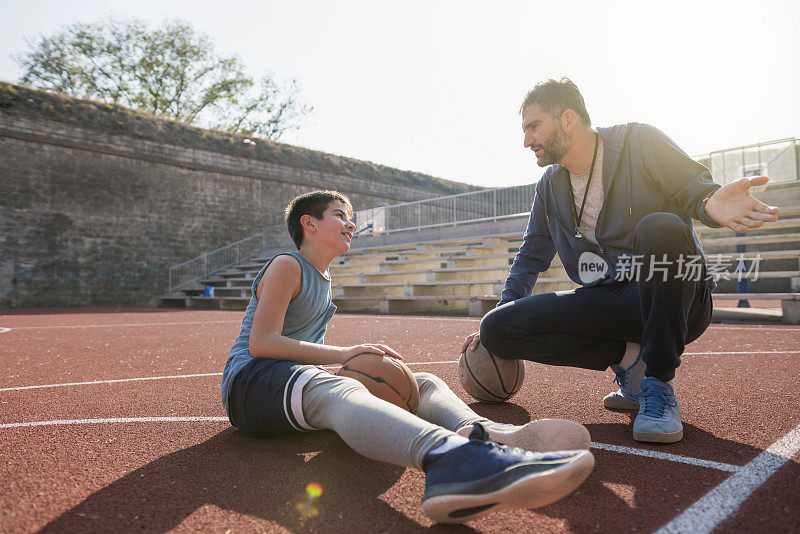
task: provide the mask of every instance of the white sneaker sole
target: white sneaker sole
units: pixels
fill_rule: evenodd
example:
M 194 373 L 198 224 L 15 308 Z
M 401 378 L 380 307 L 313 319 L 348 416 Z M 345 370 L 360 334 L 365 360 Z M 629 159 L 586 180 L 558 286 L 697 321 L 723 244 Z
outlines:
M 624 410 L 638 410 L 640 406 L 639 401 L 616 400 L 609 398 L 604 398 L 603 403 L 604 407 L 609 409 Z
M 559 465 L 551 470 L 533 474 L 518 480 L 496 491 L 483 494 L 453 495 L 443 495 L 432 497 L 422 502 L 422 508 L 425 514 L 437 523 L 461 523 L 493 511 L 509 508 L 535 508 L 545 506 L 559 500 L 572 492 L 586 480 L 594 466 L 594 458 L 590 451 L 581 451 L 571 462 Z
M 633 431 L 633 436 L 634 440 L 642 442 L 667 443 L 674 443 L 683 439 L 683 428 L 675 432 L 670 433 L 641 432 Z
M 530 422 L 513 431 L 506 432 L 485 426 L 489 437 L 494 442 L 535 452 L 545 452 L 561 450 L 577 450 L 581 449 L 588 450 L 592 441 L 587 429 L 582 425 L 573 421 L 562 419 L 543 419 Z M 458 434 L 468 438 L 472 429 L 472 425 L 458 430 Z

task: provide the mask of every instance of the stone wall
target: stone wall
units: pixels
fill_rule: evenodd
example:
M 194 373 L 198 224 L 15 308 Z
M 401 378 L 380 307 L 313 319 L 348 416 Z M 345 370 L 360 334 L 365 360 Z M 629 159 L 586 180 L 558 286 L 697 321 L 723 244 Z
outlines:
M 357 209 L 468 191 L 476 188 L 427 176 L 263 140 L 244 144 L 244 137 L 192 128 L 114 106 L 67 98 L 12 85 L 0 84 L 0 308 L 114 306 L 155 306 L 158 296 L 167 292 L 169 266 L 250 235 L 282 221 L 282 208 L 297 194 L 314 189 L 333 187 L 349 195 Z

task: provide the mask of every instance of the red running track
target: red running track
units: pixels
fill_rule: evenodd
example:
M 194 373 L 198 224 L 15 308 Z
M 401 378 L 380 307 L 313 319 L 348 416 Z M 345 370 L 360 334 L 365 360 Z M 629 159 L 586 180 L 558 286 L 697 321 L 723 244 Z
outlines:
M 261 441 L 244 437 L 225 421 L 219 398 L 220 374 L 241 319 L 242 312 L 137 310 L 6 312 L 0 323 L 0 532 L 212 531 L 217 532 L 422 532 L 434 526 L 418 506 L 425 484 L 421 472 L 367 460 L 351 451 L 334 433 L 324 431 Z M 610 373 L 527 364 L 526 383 L 512 402 L 499 405 L 473 404 L 476 411 L 495 420 L 520 424 L 532 418 L 567 417 L 587 425 L 592 435 L 597 467 L 584 485 L 564 500 L 541 509 L 490 514 L 461 527 L 437 526 L 435 531 L 522 532 L 700 532 L 716 528 L 721 532 L 797 531 L 800 520 L 800 384 L 800 327 L 764 325 L 713 325 L 699 340 L 688 346 L 676 382 L 683 413 L 685 439 L 674 445 L 645 445 L 631 439 L 632 413 L 604 411 L 599 400 L 612 388 Z M 384 342 L 399 350 L 414 369 L 439 374 L 466 402 L 472 402 L 458 383 L 456 359 L 463 336 L 477 328 L 478 319 L 460 318 L 337 315 L 326 339 L 333 344 Z M 307 483 L 319 482 L 324 494 L 302 513 Z

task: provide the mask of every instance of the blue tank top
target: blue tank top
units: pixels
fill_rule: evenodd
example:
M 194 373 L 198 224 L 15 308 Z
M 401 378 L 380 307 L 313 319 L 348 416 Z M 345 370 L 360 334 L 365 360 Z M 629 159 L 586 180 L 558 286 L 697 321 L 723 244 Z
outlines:
M 252 287 L 252 296 L 246 310 L 241 327 L 241 331 L 231 349 L 223 373 L 221 389 L 223 406 L 228 412 L 228 395 L 232 382 L 239 371 L 253 359 L 249 350 L 249 340 L 254 316 L 258 303 L 257 288 L 266 270 L 275 258 L 280 255 L 290 255 L 297 260 L 301 268 L 301 287 L 299 293 L 288 305 L 281 334 L 292 339 L 314 343 L 323 344 L 328 323 L 336 311 L 336 307 L 331 301 L 331 281 L 297 252 L 280 253 L 270 259 L 254 279 Z

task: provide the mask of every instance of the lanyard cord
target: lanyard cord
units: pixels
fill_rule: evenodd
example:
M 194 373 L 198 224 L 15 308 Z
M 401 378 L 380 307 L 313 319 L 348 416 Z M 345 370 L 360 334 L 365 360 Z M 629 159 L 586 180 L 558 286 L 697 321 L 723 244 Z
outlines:
M 573 214 L 573 218 L 575 221 L 575 227 L 576 237 L 580 238 L 581 234 L 579 229 L 587 198 L 589 189 L 591 182 L 598 152 L 598 136 L 595 131 L 595 144 L 593 157 L 582 203 L 579 215 L 576 211 L 573 187 L 570 178 L 569 183 L 569 188 L 571 200 L 571 206 Z

